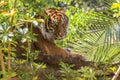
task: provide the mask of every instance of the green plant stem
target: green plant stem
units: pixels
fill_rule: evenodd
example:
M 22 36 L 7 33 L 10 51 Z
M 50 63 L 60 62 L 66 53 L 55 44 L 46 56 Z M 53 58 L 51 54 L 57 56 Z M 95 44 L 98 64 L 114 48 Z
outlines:
M 1 48 L 0 49 L 0 58 L 1 66 L 3 74 L 3 79 L 5 79 L 5 66 L 3 56 Z
M 29 55 L 31 51 L 31 45 L 30 47 L 31 44 L 29 40 L 27 41 L 28 45 L 27 56 L 27 62 L 29 59 Z
M 11 64 L 10 58 L 11 60 L 10 52 L 11 54 L 11 42 L 9 40 L 8 45 L 8 80 L 10 79 L 10 75 L 9 77 L 10 74 Z

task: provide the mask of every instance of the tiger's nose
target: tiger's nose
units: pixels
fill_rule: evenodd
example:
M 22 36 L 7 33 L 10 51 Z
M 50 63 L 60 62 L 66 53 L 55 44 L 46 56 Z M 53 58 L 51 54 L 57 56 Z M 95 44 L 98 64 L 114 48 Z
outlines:
M 65 37 L 66 35 L 67 34 L 59 33 L 60 38 L 61 37 Z
M 59 37 L 60 35 L 61 37 L 65 35 L 61 33 L 59 33 Z
M 63 33 L 59 33 L 60 37 L 62 34 Z

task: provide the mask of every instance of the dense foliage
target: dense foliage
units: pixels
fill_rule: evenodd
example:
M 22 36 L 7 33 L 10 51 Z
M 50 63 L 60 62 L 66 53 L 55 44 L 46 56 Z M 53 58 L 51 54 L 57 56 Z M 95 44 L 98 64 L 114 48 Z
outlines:
M 36 41 L 36 38 L 35 38 L 33 33 L 26 28 L 23 29 L 19 28 L 18 24 L 20 24 L 24 22 L 31 22 L 35 24 L 37 24 L 34 22 L 38 22 L 42 23 L 42 19 L 38 19 L 34 18 L 35 15 L 39 13 L 40 15 L 44 15 L 43 10 L 46 8 L 60 8 L 61 5 L 66 4 L 67 4 L 67 9 L 66 13 L 70 20 L 69 25 L 68 31 L 68 35 L 64 40 L 60 41 L 56 41 L 56 43 L 60 46 L 68 48 L 71 48 L 71 50 L 84 55 L 87 56 L 88 60 L 95 62 L 95 64 L 96 68 L 84 67 L 78 70 L 72 70 L 73 65 L 63 64 L 65 63 L 60 63 L 61 69 L 58 71 L 61 75 L 60 80 L 110 80 L 109 73 L 113 73 L 117 70 L 118 66 L 113 66 L 113 63 L 118 63 L 120 60 L 120 43 L 120 25 L 119 21 L 120 13 L 120 1 L 118 0 L 4 0 L 0 1 L 0 52 L 1 68 L 0 75 L 3 75 L 3 78 L 8 78 L 12 77 L 17 76 L 22 80 L 35 80 L 39 79 L 39 77 L 37 73 L 38 69 L 44 70 L 47 66 L 45 64 L 41 63 L 36 63 L 32 61 L 37 58 L 38 51 L 35 51 L 31 52 L 31 47 L 29 46 L 31 42 Z M 23 46 L 22 46 L 26 51 L 27 52 L 23 54 L 28 58 L 24 60 L 19 60 L 16 58 L 16 54 L 13 52 L 17 49 L 15 49 L 15 46 L 19 44 L 16 40 L 20 37 L 22 38 L 21 42 L 25 42 L 29 43 L 27 48 Z M 43 72 L 45 71 L 41 71 L 41 72 L 44 76 L 45 80 L 59 80 L 53 73 L 49 74 Z M 21 66 L 25 67 L 21 69 Z M 98 67 L 100 64 L 100 68 Z M 28 59 L 29 57 L 30 61 Z M 5 54 L 7 53 L 8 55 Z M 11 67 L 12 64 L 12 69 Z

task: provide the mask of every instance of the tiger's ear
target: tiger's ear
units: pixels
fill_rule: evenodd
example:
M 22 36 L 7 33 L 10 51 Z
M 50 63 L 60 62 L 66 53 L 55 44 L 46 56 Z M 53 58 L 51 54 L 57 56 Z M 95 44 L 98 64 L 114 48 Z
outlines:
M 58 4 L 58 5 L 64 13 L 65 11 L 66 13 L 67 8 L 67 4 L 63 4 L 65 3 L 59 1 Z
M 67 5 L 65 4 L 62 8 L 61 6 L 61 10 L 65 12 L 67 11 Z

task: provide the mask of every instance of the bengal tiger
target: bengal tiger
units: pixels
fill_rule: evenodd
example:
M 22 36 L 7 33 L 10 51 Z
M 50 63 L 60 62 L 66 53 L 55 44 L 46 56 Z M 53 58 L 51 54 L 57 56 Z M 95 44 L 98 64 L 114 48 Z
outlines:
M 47 19 L 45 20 L 43 21 L 45 21 L 44 25 L 40 28 L 36 27 L 33 27 L 33 33 L 37 34 L 36 37 L 37 38 L 37 42 L 33 42 L 33 45 L 32 43 L 31 48 L 34 50 L 38 50 L 45 54 L 52 55 L 58 55 L 63 57 L 64 58 L 72 56 L 74 54 L 71 54 L 71 51 L 66 50 L 57 46 L 54 42 L 54 40 L 60 40 L 66 37 L 67 33 L 68 23 L 69 25 L 69 19 L 65 13 L 65 10 L 63 9 L 56 9 L 52 8 L 48 8 L 44 10 L 45 14 L 47 15 Z M 20 47 L 20 45 L 23 45 L 23 44 L 20 44 L 20 41 L 19 44 L 17 47 L 17 52 L 19 53 L 23 53 L 23 51 Z M 82 60 L 83 56 L 80 55 L 79 56 Z M 24 44 L 24 46 L 25 45 L 27 44 Z M 76 56 L 78 56 L 77 54 Z

